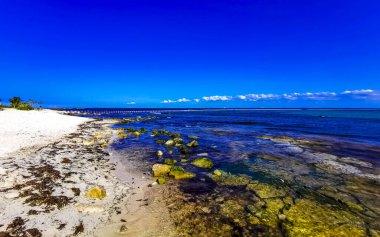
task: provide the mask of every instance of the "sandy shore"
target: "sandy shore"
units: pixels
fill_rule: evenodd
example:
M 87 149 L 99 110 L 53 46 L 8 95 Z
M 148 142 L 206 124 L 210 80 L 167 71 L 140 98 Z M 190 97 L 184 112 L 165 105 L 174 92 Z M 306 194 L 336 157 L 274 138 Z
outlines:
M 95 120 L 64 115 L 54 111 L 25 111 L 6 110 L 0 112 L 0 136 L 1 140 L 0 171 L 0 236 L 167 236 L 172 228 L 167 211 L 161 203 L 158 185 L 152 185 L 153 180 L 148 173 L 144 174 L 134 171 L 133 167 L 122 165 L 117 161 L 123 157 L 112 156 L 113 151 L 107 146 L 115 140 L 115 131 L 110 127 L 114 121 L 108 120 Z M 89 198 L 86 194 L 92 187 L 99 187 L 105 190 L 106 196 L 102 199 Z
M 12 109 L 6 109 L 0 112 L 0 157 L 25 147 L 37 146 L 50 143 L 65 135 L 75 131 L 80 124 L 89 121 L 89 119 L 64 115 L 52 110 L 32 111 L 23 111 Z

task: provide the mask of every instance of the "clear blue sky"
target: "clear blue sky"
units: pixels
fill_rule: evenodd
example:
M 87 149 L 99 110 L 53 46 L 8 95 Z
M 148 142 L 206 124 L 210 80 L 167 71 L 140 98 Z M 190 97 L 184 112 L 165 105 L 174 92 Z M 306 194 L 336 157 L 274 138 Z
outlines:
M 43 1 L 37 0 L 2 0 L 0 7 L 0 97 L 4 101 L 15 95 L 28 99 L 42 100 L 46 106 L 59 107 L 272 107 L 380 107 L 380 0 L 320 0 L 316 1 L 294 0 L 238 0 L 234 1 L 216 0 L 145 1 L 141 0 L 88 0 Z

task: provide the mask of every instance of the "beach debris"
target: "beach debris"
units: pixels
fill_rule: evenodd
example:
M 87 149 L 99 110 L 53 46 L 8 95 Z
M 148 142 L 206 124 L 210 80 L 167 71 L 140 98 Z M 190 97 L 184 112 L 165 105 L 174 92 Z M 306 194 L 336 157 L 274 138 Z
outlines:
M 73 236 L 75 236 L 83 232 L 84 232 L 84 227 L 82 222 L 80 222 L 79 225 L 76 226 L 74 230 Z
M 170 172 L 171 166 L 166 164 L 155 164 L 152 166 L 152 170 L 153 176 L 157 177 L 164 176 L 165 176 Z
M 121 225 L 121 226 L 119 230 L 119 233 L 122 234 L 126 234 L 128 230 L 127 226 L 125 224 Z
M 187 143 L 187 146 L 190 147 L 197 147 L 199 145 L 197 141 L 195 140 L 190 141 L 192 142 Z
M 198 167 L 210 169 L 213 167 L 213 163 L 210 159 L 206 158 L 198 158 L 194 160 L 191 164 Z
M 156 180 L 157 183 L 161 185 L 165 184 L 166 183 L 166 179 L 163 177 L 158 177 Z
M 105 188 L 100 186 L 96 186 L 91 188 L 86 192 L 85 196 L 88 198 L 97 199 L 104 199 L 106 196 L 106 190 L 104 189 Z

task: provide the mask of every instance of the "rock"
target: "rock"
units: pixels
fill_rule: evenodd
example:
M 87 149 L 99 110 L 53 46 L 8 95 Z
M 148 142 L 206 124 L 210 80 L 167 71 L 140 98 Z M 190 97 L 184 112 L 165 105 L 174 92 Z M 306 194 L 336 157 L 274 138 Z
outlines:
M 158 157 L 162 157 L 163 156 L 163 152 L 160 150 L 159 149 L 156 153 L 156 154 Z
M 278 216 L 279 220 L 283 221 L 286 220 L 286 215 L 282 214 L 279 214 Z
M 127 134 L 123 131 L 124 132 L 119 132 L 118 135 L 119 138 L 123 139 L 127 138 Z
M 356 216 L 349 212 L 342 210 L 336 209 L 330 206 L 321 204 L 313 200 L 307 199 L 301 199 L 296 201 L 294 205 L 291 206 L 289 210 L 283 210 L 287 221 L 283 223 L 284 229 L 289 237 L 298 236 L 315 236 L 316 232 L 320 236 L 367 236 L 366 229 L 366 225 L 360 217 Z
M 286 191 L 275 187 L 273 185 L 262 183 L 255 181 L 247 185 L 247 189 L 250 190 L 254 191 L 260 198 L 265 198 L 282 197 L 286 195 Z
M 176 161 L 178 160 L 171 159 L 165 159 L 164 162 L 165 164 L 169 165 L 173 165 L 178 162 Z
M 169 175 L 174 177 L 176 179 L 186 179 L 195 177 L 195 174 L 189 172 L 185 172 L 185 171 L 182 167 L 178 166 L 173 166 L 170 171 Z
M 198 167 L 205 168 L 209 169 L 213 167 L 213 163 L 210 159 L 206 158 L 198 158 L 194 160 L 191 164 L 192 164 Z
M 155 139 L 155 142 L 158 144 L 165 144 L 165 140 L 157 139 Z
M 152 168 L 153 176 L 157 177 L 161 176 L 165 176 L 170 172 L 171 168 L 171 166 L 166 164 L 154 164 Z
M 190 154 L 190 152 L 184 145 L 180 145 L 182 146 L 179 146 L 180 152 L 182 155 L 186 155 Z
M 103 187 L 99 186 L 96 186 L 91 188 L 86 192 L 85 196 L 88 198 L 98 199 L 102 199 L 106 197 L 106 191 Z
M 122 234 L 126 234 L 128 230 L 127 226 L 124 224 L 120 227 L 119 233 Z
M 187 159 L 181 159 L 181 160 L 182 163 L 186 163 L 187 161 Z
M 95 140 L 93 139 L 89 139 L 91 140 L 84 140 L 83 143 L 85 146 L 93 145 L 95 142 Z
M 173 138 L 174 143 L 179 144 L 181 144 L 185 141 L 183 139 L 179 137 L 174 137 L 176 138 Z
M 217 176 L 221 176 L 222 174 L 222 172 L 221 171 L 217 169 L 216 171 L 215 169 L 213 173 Z
M 194 140 L 200 138 L 197 136 L 189 136 L 187 137 Z
M 192 141 L 187 144 L 188 147 L 197 147 L 199 145 L 197 141 L 195 140 Z
M 165 184 L 166 183 L 166 179 L 164 177 L 161 177 L 157 178 L 156 182 L 161 185 Z
M 201 154 L 197 154 L 197 156 L 204 157 L 204 156 L 208 156 L 208 153 L 199 153 Z
M 140 136 L 140 132 L 135 131 L 134 133 L 133 133 L 135 137 L 139 137 Z
M 168 146 L 174 146 L 175 142 L 173 140 L 169 140 L 165 142 L 165 145 Z

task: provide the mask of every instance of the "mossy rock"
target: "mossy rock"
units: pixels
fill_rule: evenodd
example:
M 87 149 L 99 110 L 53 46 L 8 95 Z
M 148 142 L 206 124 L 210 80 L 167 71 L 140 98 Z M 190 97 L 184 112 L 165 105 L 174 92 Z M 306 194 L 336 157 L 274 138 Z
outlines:
M 197 136 L 190 136 L 192 135 L 188 136 L 189 139 L 192 139 L 195 140 L 200 138 Z
M 287 221 L 283 223 L 284 228 L 286 232 L 286 235 L 291 237 L 296 236 L 339 236 L 337 237 L 355 236 L 359 237 L 366 236 L 366 231 L 365 224 L 360 217 L 355 216 L 351 213 L 330 206 L 321 204 L 313 200 L 307 199 L 302 199 L 300 200 L 296 200 L 295 204 L 291 206 L 290 210 L 285 210 L 284 213 Z
M 183 163 L 187 163 L 188 160 L 186 159 L 181 159 L 182 164 Z
M 188 143 L 187 144 L 188 147 L 198 147 L 199 146 L 198 141 L 194 140 Z
M 167 159 L 164 160 L 164 163 L 168 165 L 173 165 L 178 162 L 177 161 L 177 160 L 167 158 Z
M 165 140 L 157 139 L 155 139 L 155 142 L 158 144 L 165 144 Z
M 171 166 L 166 164 L 155 164 L 152 166 L 152 170 L 153 176 L 158 177 L 162 176 L 166 176 L 170 171 L 171 170 Z
M 165 184 L 166 183 L 166 179 L 164 177 L 161 177 L 157 178 L 156 182 L 161 185 Z
M 126 128 L 127 132 L 134 133 L 132 132 L 136 132 L 136 129 L 134 128 L 127 128 L 127 130 Z
M 139 132 L 142 134 L 146 134 L 148 131 L 144 128 L 140 128 Z
M 190 153 L 190 152 L 184 145 L 180 145 L 182 146 L 179 146 L 180 152 L 182 155 L 189 155 Z
M 262 183 L 255 181 L 254 181 L 247 185 L 247 189 L 250 190 L 254 191 L 260 198 L 265 198 L 282 197 L 286 195 L 286 191 L 275 187 L 273 185 Z
M 210 176 L 213 180 L 221 185 L 232 186 L 244 186 L 252 182 L 252 178 L 246 175 L 241 174 L 235 175 L 219 170 L 216 173 L 210 174 Z
M 214 170 L 213 174 L 217 176 L 221 176 L 223 174 L 221 170 L 215 169 L 217 170 Z
M 85 195 L 87 198 L 98 199 L 102 199 L 106 197 L 106 191 L 103 187 L 99 186 L 97 186 L 90 188 L 85 194 Z
M 175 137 L 174 139 L 173 137 L 173 141 L 177 144 L 181 144 L 185 141 L 183 139 L 179 137 Z
M 152 133 L 153 136 L 156 136 L 160 134 L 158 130 L 153 130 Z
M 139 137 L 141 135 L 140 132 L 137 131 L 133 133 L 135 137 Z
M 166 147 L 167 146 L 174 146 L 175 144 L 174 140 L 171 139 L 165 142 Z
M 198 158 L 194 160 L 191 164 L 192 164 L 198 167 L 210 169 L 213 167 L 213 163 L 210 159 L 206 158 Z
M 188 172 L 185 171 L 182 167 L 178 166 L 173 166 L 170 171 L 169 175 L 174 177 L 176 179 L 187 179 L 195 177 L 195 174 Z

